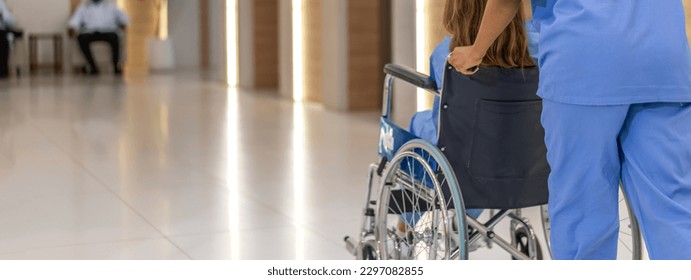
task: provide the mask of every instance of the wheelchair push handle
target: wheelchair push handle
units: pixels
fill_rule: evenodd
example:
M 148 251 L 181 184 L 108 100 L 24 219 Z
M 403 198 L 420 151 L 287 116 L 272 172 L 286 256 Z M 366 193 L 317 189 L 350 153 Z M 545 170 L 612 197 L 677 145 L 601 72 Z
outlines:
M 414 86 L 428 91 L 433 93 L 439 95 L 437 88 L 436 82 L 428 76 L 405 66 L 393 64 L 387 64 L 384 68 L 384 72 L 386 75 L 384 85 L 383 106 L 382 115 L 385 119 L 389 117 L 391 111 L 393 87 L 393 81 L 397 79 L 401 80 Z
M 395 78 L 400 79 L 416 87 L 424 89 L 429 90 L 435 93 L 437 92 L 437 86 L 435 81 L 428 76 L 418 72 L 408 67 L 400 65 L 394 64 L 387 64 L 384 69 L 385 73 L 394 77 Z

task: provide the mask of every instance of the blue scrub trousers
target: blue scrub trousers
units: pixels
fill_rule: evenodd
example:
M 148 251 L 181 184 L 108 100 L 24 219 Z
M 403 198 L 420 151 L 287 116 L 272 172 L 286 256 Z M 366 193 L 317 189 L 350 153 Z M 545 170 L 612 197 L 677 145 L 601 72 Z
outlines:
M 618 185 L 621 180 L 634 212 L 640 223 L 642 232 L 651 259 L 691 259 L 691 103 L 654 103 L 608 106 L 586 106 L 567 104 L 544 100 L 542 121 L 546 134 L 547 156 L 552 170 L 549 179 L 549 209 L 551 224 L 551 241 L 554 259 L 616 259 L 619 227 L 618 208 Z

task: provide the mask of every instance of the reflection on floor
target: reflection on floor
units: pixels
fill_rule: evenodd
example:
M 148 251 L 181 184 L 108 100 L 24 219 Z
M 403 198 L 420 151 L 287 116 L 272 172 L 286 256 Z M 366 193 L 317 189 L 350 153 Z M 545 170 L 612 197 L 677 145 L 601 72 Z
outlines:
M 356 235 L 359 228 L 367 166 L 375 160 L 378 129 L 377 112 L 349 114 L 329 111 L 310 105 L 295 105 L 270 93 L 236 91 L 192 75 L 167 75 L 141 80 L 121 81 L 106 77 L 96 79 L 74 78 L 40 78 L 0 82 L 0 253 L 0 258 L 9 259 L 353 259 L 343 248 L 343 235 Z M 484 248 L 471 255 L 474 259 L 510 259 L 508 255 L 496 247 L 491 250 Z M 541 235 L 536 208 L 527 211 Z

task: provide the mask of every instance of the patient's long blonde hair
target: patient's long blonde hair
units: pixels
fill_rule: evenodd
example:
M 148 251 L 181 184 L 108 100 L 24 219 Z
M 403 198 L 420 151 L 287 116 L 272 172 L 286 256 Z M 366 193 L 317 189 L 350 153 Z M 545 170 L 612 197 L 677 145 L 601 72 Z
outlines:
M 535 63 L 530 56 L 528 49 L 528 45 L 524 23 L 522 4 L 516 16 L 504 31 L 497 39 L 487 52 L 482 62 L 482 66 L 509 68 L 532 67 Z M 487 0 L 447 0 L 444 11 L 443 19 L 443 23 L 446 29 L 452 36 L 452 41 L 450 49 L 461 46 L 468 46 L 473 44 L 478 33 L 487 2 Z

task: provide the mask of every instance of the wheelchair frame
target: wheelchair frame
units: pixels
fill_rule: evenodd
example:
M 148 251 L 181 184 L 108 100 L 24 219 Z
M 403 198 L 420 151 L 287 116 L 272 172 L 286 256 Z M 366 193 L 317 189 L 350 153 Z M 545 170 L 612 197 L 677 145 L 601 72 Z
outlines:
M 538 258 L 538 242 L 533 228 L 527 220 L 521 216 L 521 210 L 501 210 L 496 213 L 486 222 L 482 223 L 472 217 L 465 215 L 465 208 L 463 211 L 467 227 L 472 231 L 461 230 L 461 244 L 453 250 L 448 259 L 468 259 L 467 245 L 476 242 L 482 238 L 504 249 L 515 259 L 529 260 Z M 386 157 L 381 157 L 379 163 L 370 165 L 367 180 L 367 192 L 364 211 L 364 217 L 359 240 L 355 241 L 349 237 L 345 237 L 346 247 L 357 259 L 385 259 L 389 256 L 383 256 L 379 249 L 381 241 L 376 236 L 376 226 L 378 217 L 373 206 L 378 205 L 383 201 L 372 200 L 373 183 L 375 175 L 381 179 L 387 169 L 391 169 L 391 164 Z M 389 120 L 392 106 L 393 86 L 395 80 L 399 79 L 417 87 L 439 95 L 434 82 L 430 80 L 428 76 L 421 74 L 402 66 L 388 64 L 385 69 L 386 76 L 384 86 L 384 95 L 382 113 L 382 120 Z M 494 227 L 505 218 L 511 219 L 511 241 L 506 240 L 494 232 Z M 516 246 L 518 241 L 515 237 L 516 230 L 520 227 L 525 228 L 528 237 L 527 254 L 518 250 Z M 461 193 L 456 182 L 453 192 L 461 198 Z M 434 149 L 443 157 L 441 151 L 436 147 L 428 143 L 428 149 Z M 427 143 L 422 140 L 413 140 L 408 142 Z M 379 194 L 383 192 L 384 186 L 380 185 Z
M 405 144 L 401 148 L 410 145 L 441 158 L 434 158 L 438 165 L 436 169 L 447 169 L 445 176 L 449 179 L 448 184 L 457 205 L 462 209 L 456 211 L 464 218 L 455 225 L 460 237 L 457 246 L 448 254 L 441 259 L 468 259 L 468 245 L 484 239 L 490 247 L 495 244 L 510 254 L 514 259 L 523 260 L 530 260 L 543 259 L 539 241 L 532 226 L 527 219 L 523 217 L 521 209 L 490 210 L 490 219 L 483 224 L 471 216 L 466 215 L 461 192 L 452 169 L 448 165 L 441 150 L 430 143 L 420 139 L 405 140 Z M 386 176 L 396 176 L 395 182 L 412 182 L 416 182 L 414 176 L 408 175 L 395 170 L 399 164 L 396 160 L 397 156 L 401 156 L 401 150 L 396 150 L 390 161 L 386 156 L 381 156 L 379 162 L 369 166 L 367 181 L 367 191 L 360 234 L 356 240 L 348 236 L 345 237 L 346 249 L 360 260 L 400 258 L 397 254 L 390 256 L 388 252 L 383 252 L 388 232 L 381 232 L 382 227 L 387 225 L 381 223 L 382 215 L 387 216 L 386 209 L 382 207 L 384 196 L 390 192 L 391 182 L 387 182 Z M 384 70 L 386 74 L 383 93 L 382 122 L 383 127 L 390 119 L 394 81 L 398 79 L 416 87 L 424 89 L 438 96 L 440 95 L 435 83 L 427 76 L 403 66 L 388 64 Z M 631 218 L 630 227 L 632 231 L 632 248 L 633 259 L 641 259 L 642 244 L 637 221 L 629 210 L 629 214 Z M 494 227 L 506 218 L 510 219 L 509 234 L 511 239 L 507 240 L 496 234 Z M 549 253 L 549 219 L 547 215 L 547 208 L 543 205 L 541 209 L 542 220 Z M 373 183 L 376 175 L 379 179 L 379 200 L 372 200 Z M 450 243 L 446 235 L 444 242 L 448 247 Z M 437 189 L 442 183 L 435 181 L 434 185 Z M 385 175 L 390 172 L 400 172 L 393 175 Z M 449 224 L 441 225 L 448 230 Z M 403 129 L 390 122 L 397 129 Z M 375 210 L 374 206 L 379 207 L 379 211 Z M 380 137 L 380 148 L 383 141 Z M 411 151 L 403 151 L 410 155 Z M 433 168 L 425 165 L 425 169 Z M 622 198 L 625 203 L 627 198 Z

